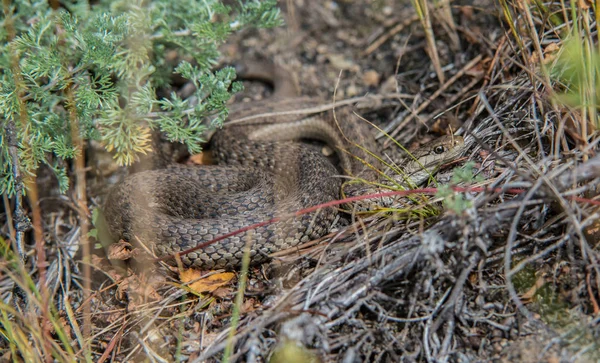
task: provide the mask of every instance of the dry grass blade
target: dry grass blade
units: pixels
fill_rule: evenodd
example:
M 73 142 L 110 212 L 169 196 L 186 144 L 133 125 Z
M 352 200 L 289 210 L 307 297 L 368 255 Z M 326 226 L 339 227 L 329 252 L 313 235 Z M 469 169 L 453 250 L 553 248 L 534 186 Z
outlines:
M 439 81 L 444 84 L 445 78 L 441 65 L 432 25 L 432 23 L 429 11 L 429 2 L 426 0 L 413 0 L 413 5 L 415 8 L 424 30 L 427 43 L 427 52 L 431 60 Z

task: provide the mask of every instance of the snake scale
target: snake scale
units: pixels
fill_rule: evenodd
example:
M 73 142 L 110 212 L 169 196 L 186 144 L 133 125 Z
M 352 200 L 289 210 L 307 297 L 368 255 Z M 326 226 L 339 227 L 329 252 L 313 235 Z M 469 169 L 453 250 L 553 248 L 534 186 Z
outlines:
M 344 174 L 368 181 L 377 181 L 382 179 L 375 170 L 386 170 L 379 157 L 384 155 L 372 137 L 373 129 L 346 107 L 324 108 L 321 99 L 305 97 L 287 97 L 290 87 L 276 83 L 274 97 L 248 105 L 233 105 L 229 118 L 240 121 L 227 124 L 213 136 L 211 146 L 218 165 L 194 166 L 172 164 L 165 168 L 140 172 L 129 176 L 110 190 L 105 203 L 104 213 L 113 237 L 133 241 L 137 238 L 153 250 L 157 256 L 165 256 L 186 250 L 225 234 L 280 216 L 339 198 Z M 318 211 L 294 217 L 287 217 L 277 222 L 241 233 L 181 256 L 184 265 L 209 269 L 238 267 L 241 263 L 246 243 L 250 241 L 250 253 L 252 264 L 267 261 L 269 254 L 326 235 L 338 213 L 336 208 L 324 208 Z M 419 184 L 441 165 L 456 158 L 463 149 L 463 139 L 458 136 L 443 136 L 412 153 L 416 160 L 406 158 L 398 164 L 415 184 Z M 298 139 L 317 139 L 326 143 L 336 150 L 339 158 L 339 170 L 319 151 L 303 143 Z M 373 187 L 360 183 L 344 189 L 346 195 L 373 192 Z M 407 185 L 399 176 L 398 182 Z

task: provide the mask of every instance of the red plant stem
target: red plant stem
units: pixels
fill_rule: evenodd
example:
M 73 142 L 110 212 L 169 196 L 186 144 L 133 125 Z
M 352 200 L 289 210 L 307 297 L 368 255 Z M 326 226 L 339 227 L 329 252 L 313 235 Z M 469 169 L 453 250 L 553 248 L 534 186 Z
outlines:
M 438 192 L 438 188 L 422 188 L 420 189 L 387 192 L 358 196 L 332 201 L 303 209 L 293 213 L 285 214 L 281 216 L 272 218 L 268 220 L 250 225 L 232 232 L 220 236 L 191 248 L 178 253 L 178 255 L 184 255 L 206 247 L 217 242 L 247 231 L 277 222 L 283 219 L 294 217 L 317 211 L 321 209 L 340 205 L 362 200 L 394 196 L 406 196 L 416 194 L 434 194 Z M 451 189 L 456 192 L 493 192 L 498 193 L 521 194 L 525 192 L 525 189 L 512 188 L 508 189 L 499 188 L 471 187 L 452 187 Z M 579 202 L 591 204 L 600 206 L 600 201 L 577 197 L 570 197 L 569 199 Z M 173 254 L 154 259 L 154 262 L 162 261 L 174 257 Z

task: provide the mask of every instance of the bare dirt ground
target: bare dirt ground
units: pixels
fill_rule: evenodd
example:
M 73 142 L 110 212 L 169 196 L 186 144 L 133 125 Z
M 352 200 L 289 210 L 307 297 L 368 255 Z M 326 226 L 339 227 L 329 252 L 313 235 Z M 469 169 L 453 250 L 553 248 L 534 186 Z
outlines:
M 321 240 L 278 254 L 272 263 L 251 268 L 234 335 L 230 336 L 238 277 L 212 293 L 199 295 L 184 289 L 173 271 L 163 266 L 135 270 L 128 278 L 100 257 L 95 258 L 94 292 L 91 301 L 94 360 L 219 361 L 230 343 L 232 361 L 384 361 L 507 361 L 538 362 L 597 361 L 600 335 L 598 300 L 600 286 L 598 232 L 593 228 L 599 207 L 584 200 L 594 200 L 599 166 L 592 147 L 586 149 L 577 137 L 576 118 L 544 97 L 545 80 L 536 75 L 536 45 L 526 33 L 516 41 L 499 5 L 492 1 L 455 2 L 428 10 L 429 25 L 422 22 L 410 1 L 385 0 L 335 1 L 290 0 L 280 3 L 286 25 L 276 29 L 248 31 L 231 38 L 222 48 L 225 65 L 244 58 L 274 60 L 296 78 L 301 94 L 322 97 L 324 102 L 368 95 L 391 95 L 365 105 L 370 111 L 359 112 L 409 148 L 442 134 L 456 133 L 464 136 L 469 148 L 456 167 L 473 160 L 477 177 L 468 175 L 459 185 L 467 191 L 418 197 L 418 206 L 376 215 L 343 217 L 337 229 Z M 67 208 L 47 214 L 47 224 L 57 240 L 74 240 L 74 212 Z M 73 268 L 69 289 L 59 289 L 75 302 L 82 298 L 73 261 L 66 253 L 55 259 L 57 282 L 64 268 Z M 551 57 L 548 45 L 559 41 L 546 19 L 533 16 L 546 56 Z M 247 102 L 270 95 L 263 84 L 245 82 L 246 89 L 234 102 Z M 448 183 L 452 172 L 446 171 L 437 180 Z M 392 147 L 387 137 L 379 134 L 378 141 Z M 93 193 L 92 205 L 101 203 L 101 196 Z

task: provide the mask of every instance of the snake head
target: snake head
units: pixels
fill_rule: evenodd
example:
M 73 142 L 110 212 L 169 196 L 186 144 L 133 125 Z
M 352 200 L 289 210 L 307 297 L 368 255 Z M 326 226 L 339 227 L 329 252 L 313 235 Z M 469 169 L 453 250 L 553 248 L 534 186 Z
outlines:
M 458 158 L 465 149 L 464 137 L 453 135 L 446 135 L 432 141 L 423 145 L 415 151 L 411 152 L 407 158 L 403 168 L 408 180 L 413 184 L 418 185 L 422 184 L 443 165 L 448 163 Z
M 433 165 L 442 165 L 453 160 L 459 156 L 464 149 L 464 139 L 462 136 L 450 135 L 446 135 L 432 141 L 423 145 L 412 154 L 414 158 L 426 167 Z
M 409 154 L 401 163 L 398 163 L 398 169 L 401 173 L 392 177 L 395 183 L 406 188 L 411 187 L 418 186 L 425 183 L 441 166 L 457 159 L 466 148 L 463 137 L 448 135 L 434 140 L 425 144 Z M 344 190 L 345 194 L 350 196 L 357 195 L 376 194 L 382 191 L 376 185 L 356 183 L 350 184 Z M 383 207 L 391 207 L 395 202 L 396 197 L 383 197 L 372 201 L 364 202 L 360 202 L 355 205 L 358 211 L 368 211 Z

